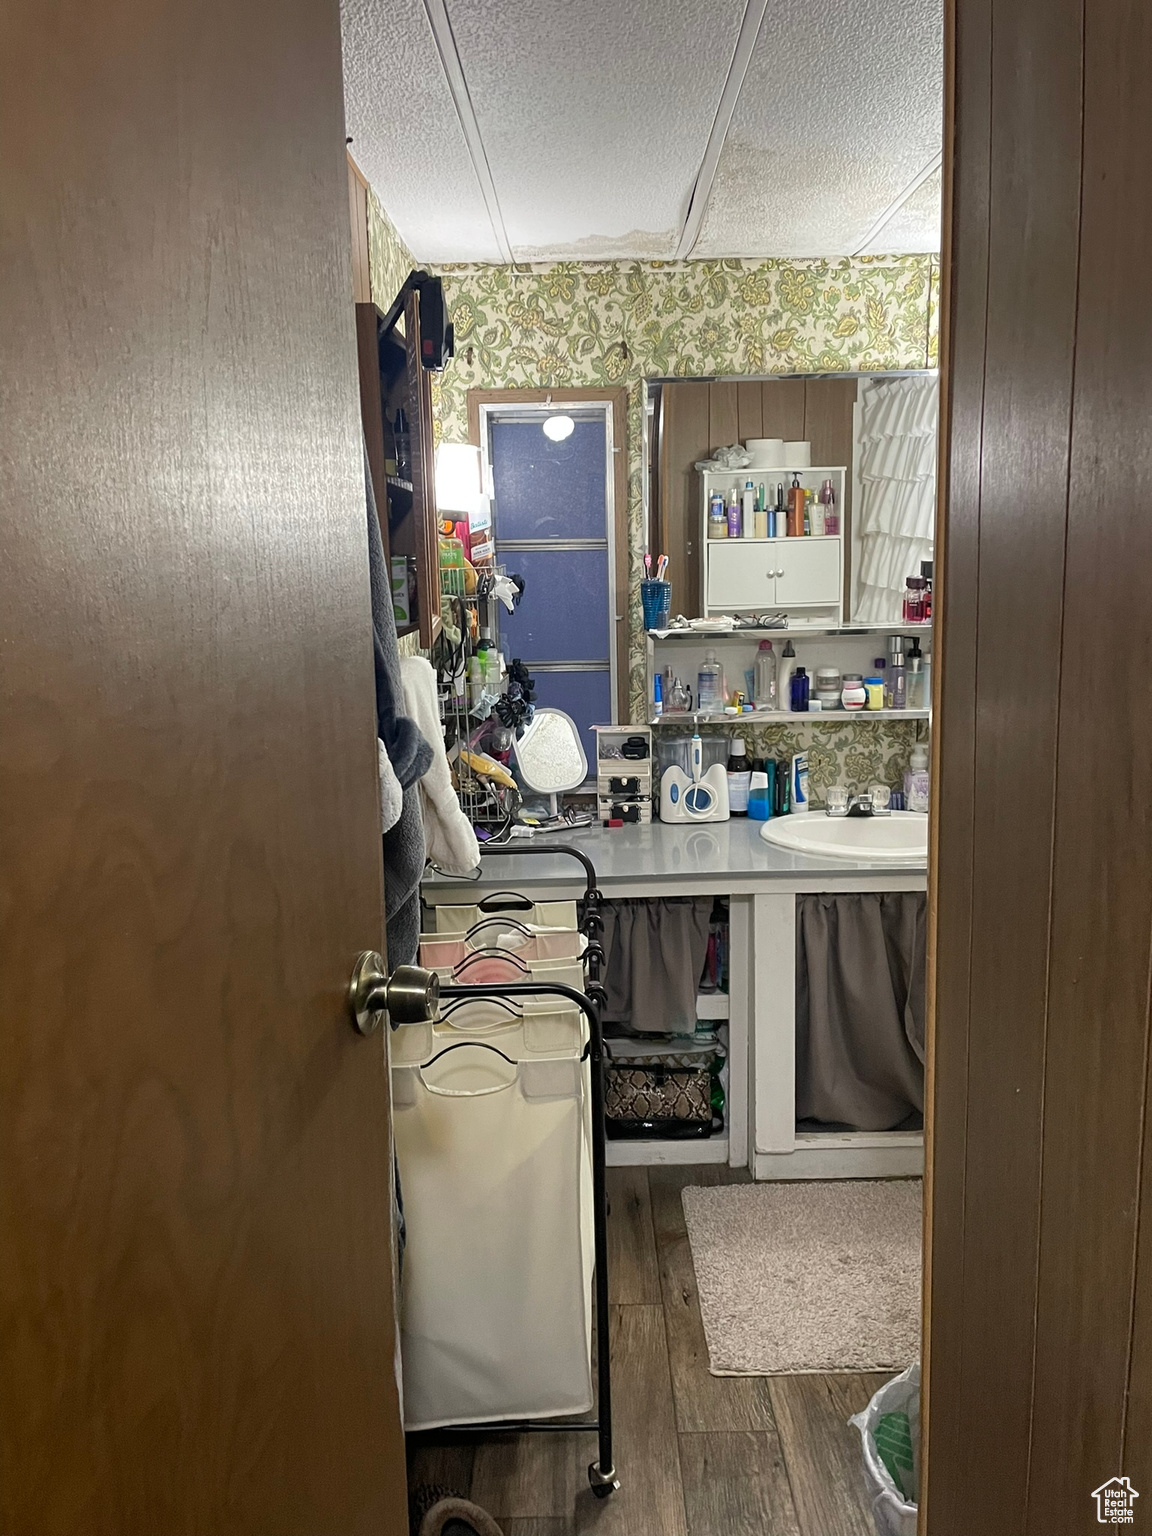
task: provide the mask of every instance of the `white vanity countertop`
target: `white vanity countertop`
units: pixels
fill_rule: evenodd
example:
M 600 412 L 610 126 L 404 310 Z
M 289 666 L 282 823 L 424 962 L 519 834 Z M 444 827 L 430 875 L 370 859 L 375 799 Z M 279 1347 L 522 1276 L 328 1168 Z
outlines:
M 928 881 L 924 867 L 885 868 L 788 852 L 760 839 L 760 822 L 741 818 L 699 826 L 656 823 L 607 830 L 599 826 L 517 841 L 514 847 L 562 842 L 582 850 L 595 864 L 598 886 L 606 896 L 631 897 L 710 894 L 924 890 Z M 577 861 L 563 855 L 485 854 L 479 882 L 428 873 L 422 886 L 425 902 L 474 900 L 479 890 L 514 889 L 530 896 L 578 896 L 584 889 L 584 874 Z

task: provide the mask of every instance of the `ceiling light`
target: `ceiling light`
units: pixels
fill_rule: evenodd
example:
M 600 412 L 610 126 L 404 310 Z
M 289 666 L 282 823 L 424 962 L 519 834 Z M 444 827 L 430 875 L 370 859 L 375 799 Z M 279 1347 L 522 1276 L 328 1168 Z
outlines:
M 548 416 L 541 425 L 546 436 L 553 442 L 560 442 L 568 438 L 573 433 L 575 425 L 574 419 L 570 416 L 565 414 Z

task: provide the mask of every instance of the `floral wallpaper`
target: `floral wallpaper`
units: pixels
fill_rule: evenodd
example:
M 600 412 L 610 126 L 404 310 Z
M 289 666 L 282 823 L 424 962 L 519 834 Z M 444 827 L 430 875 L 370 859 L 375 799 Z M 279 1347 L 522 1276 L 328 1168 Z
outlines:
M 645 382 L 648 378 L 897 369 L 936 366 L 938 260 L 932 255 L 816 260 L 623 261 L 502 266 L 462 265 L 439 267 L 455 327 L 457 355 L 433 386 L 437 435 L 449 441 L 467 441 L 467 393 L 470 388 L 624 386 L 629 389 L 627 521 L 631 562 L 629 677 L 633 719 L 645 716 L 644 653 L 638 585 L 644 551 L 643 456 Z M 369 198 L 369 233 L 373 294 L 388 303 L 414 262 L 373 195 Z M 833 747 L 828 730 L 817 731 L 821 751 L 835 751 L 854 782 L 886 776 L 873 770 L 886 727 L 877 722 L 843 729 L 869 732 L 869 767 L 848 767 L 849 748 Z M 891 752 L 908 750 L 899 727 L 891 733 L 886 768 L 897 783 Z
M 840 784 L 853 793 L 865 792 L 875 782 L 887 784 L 893 790 L 903 790 L 905 770 L 910 766 L 911 751 L 918 738 L 927 734 L 926 721 L 873 721 L 833 716 L 828 720 L 782 722 L 760 725 L 736 723 L 733 730 L 748 742 L 748 755 L 786 761 L 799 752 L 808 752 L 811 802 L 817 806 L 823 805 L 828 786 Z M 703 727 L 704 733 L 713 734 L 712 728 Z

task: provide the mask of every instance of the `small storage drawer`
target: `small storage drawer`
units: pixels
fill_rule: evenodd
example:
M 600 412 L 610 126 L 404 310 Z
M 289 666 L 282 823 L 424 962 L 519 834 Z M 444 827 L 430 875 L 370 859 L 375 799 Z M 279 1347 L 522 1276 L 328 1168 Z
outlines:
M 650 824 L 652 817 L 652 806 L 650 800 L 615 800 L 611 798 L 598 797 L 598 815 L 601 820 L 620 819 L 626 824 Z
M 651 795 L 651 764 L 637 764 L 637 772 L 609 773 L 602 771 L 598 774 L 597 788 L 599 796 L 631 799 Z

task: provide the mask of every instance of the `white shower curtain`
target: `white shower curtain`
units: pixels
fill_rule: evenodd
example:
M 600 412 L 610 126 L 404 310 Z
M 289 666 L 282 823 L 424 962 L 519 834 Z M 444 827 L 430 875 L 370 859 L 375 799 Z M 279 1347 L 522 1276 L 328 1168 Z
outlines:
M 906 576 L 919 575 L 921 562 L 932 558 L 935 519 L 938 393 L 936 378 L 910 377 L 887 381 L 872 379 L 861 383 L 858 458 L 859 503 L 856 516 L 859 533 L 859 571 L 855 620 L 871 623 L 900 622 Z

